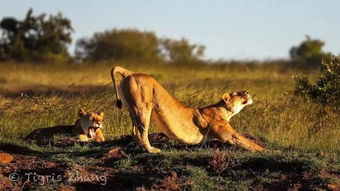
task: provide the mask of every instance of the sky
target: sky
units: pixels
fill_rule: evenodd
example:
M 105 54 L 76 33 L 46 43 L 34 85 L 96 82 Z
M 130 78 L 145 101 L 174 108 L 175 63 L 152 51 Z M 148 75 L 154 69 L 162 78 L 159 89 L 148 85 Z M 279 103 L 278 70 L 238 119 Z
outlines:
M 75 31 L 73 35 L 73 42 L 69 49 L 73 54 L 76 40 L 83 37 L 91 37 L 94 32 L 100 32 L 115 28 L 132 28 L 144 31 L 153 31 L 160 37 L 166 37 L 178 39 L 187 38 L 190 42 L 205 45 L 206 49 L 205 54 L 205 59 L 228 59 L 255 60 L 288 58 L 289 49 L 304 40 L 306 35 L 324 41 L 325 45 L 324 50 L 340 55 L 340 0 L 287 0 L 283 1 L 275 0 L 236 0 L 232 1 L 226 0 L 139 0 L 19 0 L 0 0 L 0 18 L 11 16 L 22 20 L 29 8 L 33 8 L 33 15 L 44 13 L 53 14 L 61 12 L 65 17 L 69 18 Z

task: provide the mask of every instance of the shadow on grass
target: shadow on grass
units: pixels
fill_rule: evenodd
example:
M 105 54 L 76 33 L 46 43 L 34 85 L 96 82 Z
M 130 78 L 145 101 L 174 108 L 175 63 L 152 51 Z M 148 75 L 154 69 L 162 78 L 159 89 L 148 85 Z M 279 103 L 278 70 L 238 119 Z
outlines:
M 20 89 L 13 91 L 0 91 L 0 95 L 1 95 L 6 98 L 11 98 L 30 97 L 41 96 L 46 98 L 55 96 L 68 98 L 71 97 L 77 97 L 87 95 L 87 96 L 92 95 L 93 95 L 104 92 L 111 92 L 112 90 L 112 85 L 110 84 L 103 86 L 95 86 L 93 85 L 89 86 L 77 85 L 73 85 L 66 87 L 53 87 L 49 86 L 39 85 L 39 87 L 35 87 L 34 89 Z
M 91 156 L 100 154 L 108 150 L 106 149 L 108 148 L 102 148 L 102 150 L 101 150 L 97 148 L 101 145 L 99 144 L 80 143 L 76 143 L 77 145 L 69 143 L 68 146 L 59 147 L 61 146 L 59 144 L 58 147 L 60 148 L 54 147 L 53 149 L 53 144 L 49 145 L 50 147 L 52 146 L 52 148 L 46 148 L 40 147 L 36 148 L 32 148 L 30 144 L 22 145 L 20 145 L 12 143 L 0 143 L 0 151 L 16 154 L 20 154 L 34 156 L 38 156 L 44 158 L 48 158 L 54 155 L 64 154 L 68 154 L 75 157 L 82 156 Z M 73 147 L 80 147 L 85 146 L 85 145 L 90 147 L 86 150 L 78 149 L 81 151 L 74 151 L 77 150 Z M 51 149 L 53 151 L 48 151 Z M 91 147 L 95 147 L 92 149 Z
M 305 160 L 301 161 L 290 161 L 280 160 L 279 157 L 267 157 L 269 158 L 261 157 L 254 157 L 241 162 L 240 164 L 232 168 L 235 169 L 246 169 L 258 172 L 258 173 L 262 173 L 266 171 L 275 172 L 286 172 L 284 173 L 291 172 L 302 172 L 307 170 L 308 168 L 309 163 Z
M 32 149 L 27 146 L 23 146 L 15 144 L 9 143 L 0 143 L 0 150 L 10 153 L 18 154 L 22 154 L 37 155 L 41 155 L 42 153 L 43 152 L 37 151 Z

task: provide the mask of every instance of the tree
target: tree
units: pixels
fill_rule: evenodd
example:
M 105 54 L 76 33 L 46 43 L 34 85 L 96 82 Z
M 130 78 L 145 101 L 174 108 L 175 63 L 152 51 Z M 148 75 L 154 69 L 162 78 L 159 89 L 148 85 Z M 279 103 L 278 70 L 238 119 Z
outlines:
M 190 44 L 188 40 L 183 38 L 181 40 L 163 39 L 160 44 L 162 48 L 163 56 L 164 57 L 172 62 L 177 63 L 192 63 L 201 59 L 201 58 L 204 54 L 205 48 L 203 45 Z
M 138 30 L 132 29 L 123 29 L 121 30 L 115 29 L 108 31 L 95 33 L 92 37 L 87 39 L 83 38 L 77 41 L 75 54 L 77 59 L 82 60 L 91 61 L 95 61 L 111 59 L 133 58 L 136 59 L 158 59 L 159 52 L 158 47 L 158 39 L 156 35 L 152 32 L 143 32 Z
M 91 38 L 83 38 L 77 41 L 75 55 L 78 60 L 85 61 L 95 61 L 113 59 L 123 59 L 127 58 L 140 59 L 163 59 L 167 61 L 179 63 L 192 63 L 199 60 L 204 54 L 205 47 L 201 45 L 190 44 L 188 40 L 184 39 L 179 40 L 167 39 L 160 39 L 152 32 L 145 31 L 145 32 L 133 29 L 111 29 L 113 30 L 95 33 Z
M 295 66 L 302 68 L 315 68 L 321 66 L 321 62 L 324 60 L 330 61 L 328 60 L 332 57 L 330 53 L 325 53 L 322 49 L 323 45 L 324 47 L 324 42 L 321 41 L 317 39 L 312 39 L 308 36 L 306 36 L 306 40 L 302 42 L 299 46 L 291 48 L 289 54 L 290 52 L 290 57 L 293 62 Z
M 11 17 L 4 17 L 0 23 L 0 27 L 2 30 L 2 35 L 0 39 L 0 59 L 33 60 L 39 60 L 51 57 L 68 57 L 67 46 L 72 41 L 71 34 L 73 31 L 70 20 L 66 18 L 60 13 L 56 15 L 50 15 L 47 20 L 46 14 L 41 14 L 37 16 L 33 16 L 33 10 L 29 9 L 24 20 L 20 21 Z

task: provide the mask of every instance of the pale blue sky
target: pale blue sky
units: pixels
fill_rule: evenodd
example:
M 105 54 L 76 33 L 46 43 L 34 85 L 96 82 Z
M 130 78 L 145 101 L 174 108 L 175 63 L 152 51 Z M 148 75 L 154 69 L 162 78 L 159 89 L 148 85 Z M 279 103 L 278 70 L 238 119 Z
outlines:
M 162 0 L 74 0 L 0 0 L 0 17 L 11 16 L 22 19 L 29 8 L 33 8 L 35 14 L 45 13 L 54 14 L 61 12 L 70 19 L 75 30 L 73 37 L 73 44 L 69 50 L 73 52 L 75 40 L 85 36 L 89 37 L 95 32 L 116 28 L 134 28 L 154 31 L 158 36 L 163 37 L 179 38 L 184 37 L 195 43 L 206 45 L 206 58 L 219 59 L 262 59 L 287 58 L 289 49 L 303 40 L 307 34 L 314 38 L 320 39 L 326 43 L 325 50 L 336 54 L 340 54 L 340 0 L 287 0 L 283 1 L 275 0 L 236 0 L 232 1 L 212 0 L 170 0 L 166 1 Z

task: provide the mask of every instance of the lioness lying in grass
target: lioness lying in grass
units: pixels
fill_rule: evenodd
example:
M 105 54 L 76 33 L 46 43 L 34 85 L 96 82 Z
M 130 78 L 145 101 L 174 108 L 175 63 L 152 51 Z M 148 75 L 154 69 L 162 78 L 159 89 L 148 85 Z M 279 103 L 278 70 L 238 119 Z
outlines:
M 35 130 L 29 134 L 26 138 L 27 139 L 40 141 L 50 139 L 52 139 L 54 135 L 60 134 L 61 135 L 65 135 L 77 137 L 81 141 L 87 142 L 90 141 L 102 142 L 106 140 L 105 139 L 102 131 L 102 127 L 104 112 L 97 113 L 91 112 L 86 112 L 81 108 L 78 112 L 79 119 L 75 123 L 74 125 L 57 126 L 45 128 L 40 128 Z

